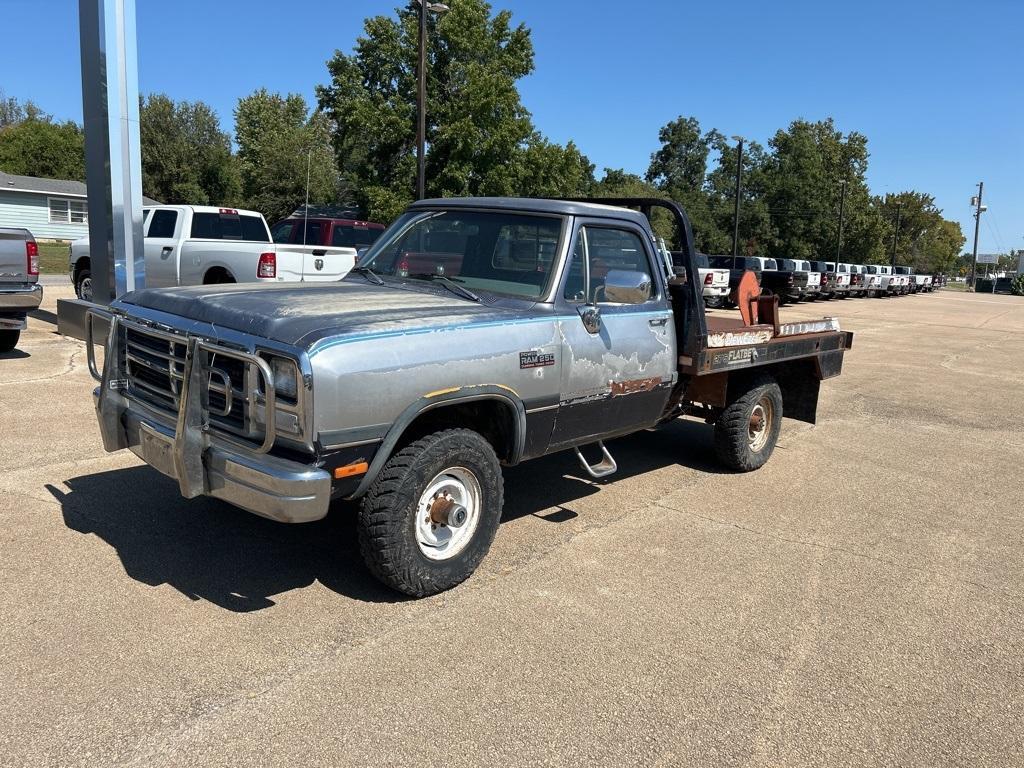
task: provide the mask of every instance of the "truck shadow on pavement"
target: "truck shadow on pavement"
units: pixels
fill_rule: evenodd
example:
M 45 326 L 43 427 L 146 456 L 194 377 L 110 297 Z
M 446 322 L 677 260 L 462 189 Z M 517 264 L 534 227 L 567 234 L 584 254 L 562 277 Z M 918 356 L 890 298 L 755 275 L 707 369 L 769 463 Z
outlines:
M 180 498 L 177 484 L 149 467 L 141 466 L 76 477 L 66 481 L 67 491 L 52 485 L 45 486 L 60 504 L 67 528 L 98 537 L 115 549 L 128 576 L 150 586 L 169 585 L 192 600 L 205 600 L 233 612 L 251 612 L 275 606 L 274 596 L 319 582 L 325 587 L 351 599 L 368 602 L 395 602 L 406 599 L 377 582 L 364 568 L 358 549 L 355 523 L 356 507 L 348 503 L 335 503 L 325 520 L 301 525 L 286 525 L 267 520 L 207 497 L 189 501 Z M 586 476 L 571 453 L 563 453 L 508 469 L 503 523 L 530 515 L 556 524 L 570 524 L 578 514 L 570 508 L 574 501 L 600 492 L 600 485 Z M 686 466 L 702 471 L 719 471 L 711 457 L 710 431 L 701 424 L 679 421 L 659 430 L 619 439 L 609 445 L 620 467 L 612 482 L 668 466 Z

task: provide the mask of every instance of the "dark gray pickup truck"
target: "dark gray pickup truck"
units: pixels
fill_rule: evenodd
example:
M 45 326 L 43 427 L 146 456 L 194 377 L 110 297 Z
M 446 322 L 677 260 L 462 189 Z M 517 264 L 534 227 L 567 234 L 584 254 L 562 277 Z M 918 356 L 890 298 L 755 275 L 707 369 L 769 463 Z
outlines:
M 26 324 L 27 313 L 40 305 L 42 297 L 42 287 L 38 285 L 39 264 L 38 259 L 38 247 L 30 231 L 23 228 L 0 228 L 0 353 L 10 352 L 14 349 Z
M 345 279 L 332 285 L 225 285 L 140 291 L 121 298 L 103 315 L 109 324 L 101 375 L 93 341 L 88 344 L 90 369 L 101 382 L 94 399 L 106 450 L 128 449 L 177 482 L 186 499 L 208 494 L 280 522 L 322 519 L 333 499 L 359 500 L 358 531 L 363 558 L 374 575 L 396 589 L 419 597 L 450 588 L 468 577 L 484 557 L 497 530 L 504 502 L 501 467 L 573 449 L 585 474 L 599 480 L 618 469 L 605 441 L 690 416 L 714 424 L 714 447 L 722 463 L 736 471 L 756 470 L 771 456 L 784 416 L 814 423 L 821 380 L 838 375 L 853 334 L 839 331 L 836 320 L 781 323 L 775 296 L 758 298 L 754 279 L 741 283 L 746 319 L 705 315 L 701 284 L 689 221 L 679 205 L 659 199 L 573 200 L 470 198 L 419 201 L 386 230 Z M 669 209 L 683 257 L 676 267 L 658 246 L 648 219 L 655 205 Z

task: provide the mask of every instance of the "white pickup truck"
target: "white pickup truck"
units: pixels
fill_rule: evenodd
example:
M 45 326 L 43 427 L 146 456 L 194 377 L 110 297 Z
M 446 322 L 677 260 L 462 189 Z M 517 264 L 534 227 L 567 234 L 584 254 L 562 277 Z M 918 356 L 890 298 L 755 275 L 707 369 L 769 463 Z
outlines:
M 890 266 L 886 265 L 867 265 L 867 275 L 869 276 L 867 296 L 872 297 L 878 297 L 890 295 L 896 295 L 899 291 L 899 283 L 898 276 L 894 275 Z M 874 281 L 870 280 L 870 276 L 874 276 L 878 279 Z
M 352 249 L 311 245 L 273 243 L 264 217 L 259 212 L 219 207 L 175 205 L 145 206 L 143 225 L 146 287 L 163 287 L 242 282 L 269 282 L 336 281 L 345 276 L 352 264 Z M 88 237 L 72 242 L 69 257 L 69 272 L 79 298 L 92 301 L 92 284 L 90 250 Z
M 702 286 L 702 294 L 705 304 L 709 307 L 720 307 L 729 295 L 730 273 L 728 269 L 711 268 L 707 256 L 703 254 L 696 254 L 699 270 L 699 274 Z

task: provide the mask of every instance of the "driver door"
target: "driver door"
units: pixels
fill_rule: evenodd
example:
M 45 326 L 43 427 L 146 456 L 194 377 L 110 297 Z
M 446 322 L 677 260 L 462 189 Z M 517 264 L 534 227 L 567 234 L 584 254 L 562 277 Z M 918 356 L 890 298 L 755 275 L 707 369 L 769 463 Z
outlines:
M 626 224 L 609 225 L 601 220 L 581 220 L 576 230 L 557 301 L 561 305 L 562 355 L 560 399 L 552 442 L 553 446 L 577 445 L 651 426 L 659 419 L 668 400 L 676 368 L 676 349 L 670 305 L 655 271 L 657 263 L 646 233 Z M 650 285 L 645 297 L 631 297 L 628 304 L 606 290 L 605 280 L 613 270 L 621 280 L 627 275 L 637 283 Z M 583 315 L 589 315 L 591 322 L 585 324 Z M 600 320 L 593 323 L 594 312 Z

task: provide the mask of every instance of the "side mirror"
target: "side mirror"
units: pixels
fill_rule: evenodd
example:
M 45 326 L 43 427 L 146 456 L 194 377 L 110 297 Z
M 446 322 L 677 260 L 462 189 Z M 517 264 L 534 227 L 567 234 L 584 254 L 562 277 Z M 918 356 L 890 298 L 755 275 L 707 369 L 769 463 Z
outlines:
M 600 312 L 597 306 L 588 304 L 580 306 L 578 309 L 583 324 L 588 333 L 595 335 L 599 333 L 601 329 L 601 321 Z
M 613 269 L 608 271 L 604 283 L 604 297 L 607 302 L 621 304 L 639 304 L 648 300 L 651 295 L 651 279 L 649 275 L 638 271 Z

